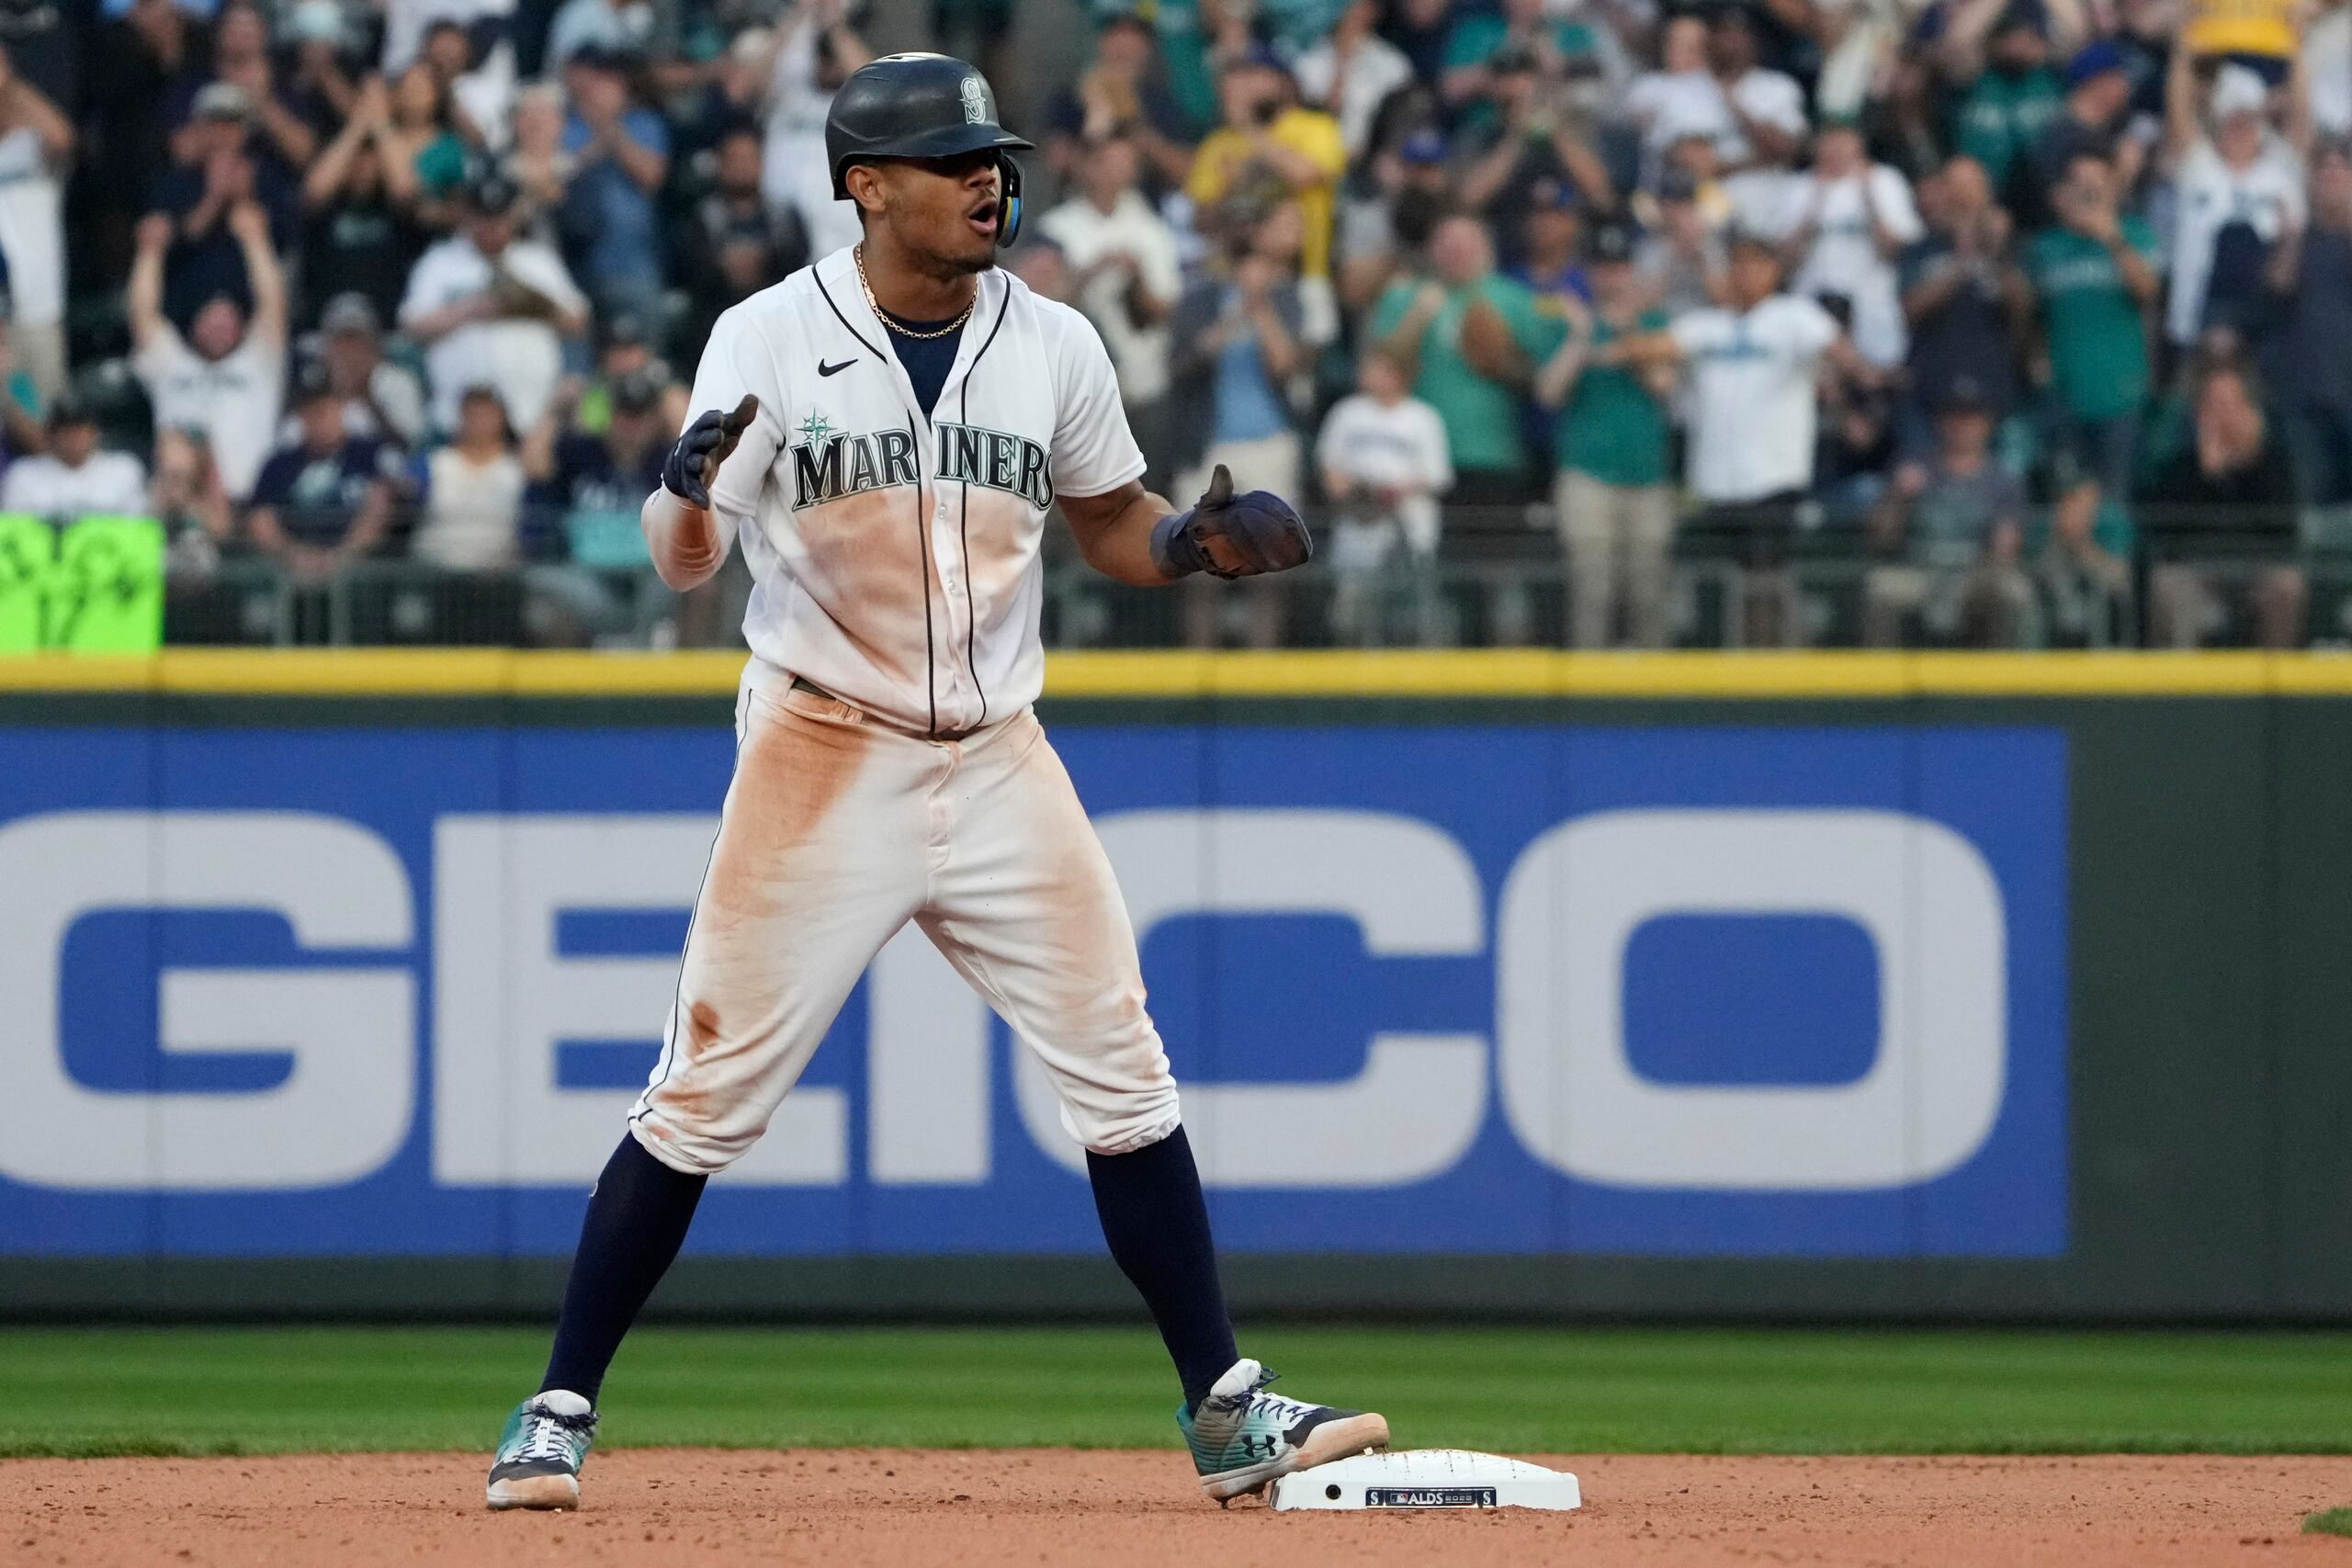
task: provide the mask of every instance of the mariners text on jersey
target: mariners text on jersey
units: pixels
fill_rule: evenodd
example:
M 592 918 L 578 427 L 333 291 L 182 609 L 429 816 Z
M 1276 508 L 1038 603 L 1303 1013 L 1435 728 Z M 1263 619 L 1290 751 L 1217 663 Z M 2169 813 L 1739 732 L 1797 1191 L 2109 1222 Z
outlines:
M 840 432 L 819 412 L 810 414 L 797 430 L 802 438 L 788 448 L 793 463 L 795 510 L 880 488 L 918 483 L 915 432 L 907 428 L 856 434 Z M 933 423 L 937 460 L 932 478 L 1020 495 L 1039 510 L 1049 508 L 1055 498 L 1046 449 L 1033 440 L 1010 433 L 942 421 Z

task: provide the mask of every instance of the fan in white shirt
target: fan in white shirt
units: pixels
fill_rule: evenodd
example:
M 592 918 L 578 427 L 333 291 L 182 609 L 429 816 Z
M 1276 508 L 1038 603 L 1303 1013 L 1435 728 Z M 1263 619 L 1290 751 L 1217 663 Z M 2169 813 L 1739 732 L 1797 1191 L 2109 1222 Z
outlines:
M 1326 37 L 1298 58 L 1292 70 L 1304 102 L 1323 108 L 1337 118 L 1351 162 L 1362 156 L 1369 146 L 1375 116 L 1385 99 L 1414 79 L 1413 66 L 1402 51 L 1374 31 L 1381 8 L 1375 0 L 1351 0 Z
M 200 430 L 209 441 L 221 482 L 232 501 L 245 499 L 272 446 L 282 403 L 287 340 L 287 300 L 284 278 L 270 242 L 267 220 L 260 206 L 248 199 L 232 208 L 228 222 L 243 251 L 254 302 L 251 321 L 230 298 L 219 295 L 200 307 L 185 339 L 163 312 L 164 258 L 172 236 L 171 220 L 158 213 L 141 223 L 128 294 L 135 370 L 148 389 L 156 426 Z
M 1813 300 L 1780 292 L 1781 267 L 1779 248 L 1768 237 L 1741 231 L 1730 243 L 1726 306 L 1696 310 L 1674 320 L 1665 332 L 1619 339 L 1599 349 L 1590 362 L 1599 365 L 1681 365 L 1689 375 L 1688 487 L 1700 500 L 1724 513 L 1749 568 L 1743 586 L 1748 637 L 1763 644 L 1782 640 L 1796 633 L 1792 583 L 1785 570 L 1787 545 L 1796 525 L 1795 507 L 1813 482 L 1818 417 L 1816 378 L 1823 359 L 1831 357 L 1868 376 L 1832 317 Z
M 1367 526 L 1377 530 L 1378 538 L 1361 541 L 1352 548 L 1384 558 L 1399 532 L 1416 556 L 1428 558 L 1436 552 L 1440 523 L 1438 497 L 1453 487 L 1453 476 L 1445 430 L 1435 408 L 1408 394 L 1408 381 L 1396 358 L 1375 346 L 1365 351 L 1359 373 L 1359 391 L 1341 399 L 1328 414 L 1317 440 L 1316 452 L 1326 491 L 1335 502 L 1354 502 L 1356 517 L 1377 516 L 1378 523 L 1343 523 L 1341 530 Z M 1351 552 L 1341 547 L 1334 558 Z
M 1709 65 L 1707 23 L 1700 16 L 1686 14 L 1669 19 L 1660 38 L 1660 69 L 1640 75 L 1628 88 L 1620 105 L 1626 119 L 1642 132 L 1645 179 L 1653 178 L 1668 148 L 1686 136 L 1702 136 L 1722 147 L 1739 134 L 1723 89 Z
M 1177 237 L 1136 189 L 1140 157 L 1131 142 L 1115 135 L 1098 143 L 1086 153 L 1080 194 L 1044 215 L 1039 225 L 1044 235 L 1059 246 L 1077 280 L 1075 302 L 1100 333 L 1116 370 L 1123 400 L 1131 411 L 1156 403 L 1167 391 L 1169 347 L 1166 321 L 1182 290 Z
M 2308 95 L 2309 109 L 2316 131 L 2337 139 L 2352 133 L 2352 0 L 2327 0 L 2304 27 L 2299 75 Z
M 328 301 L 320 318 L 318 353 L 343 397 L 346 427 L 351 434 L 375 436 L 411 450 L 420 446 L 426 433 L 427 408 L 423 381 L 414 372 L 385 356 L 380 326 L 374 307 L 358 293 L 344 293 Z M 298 433 L 291 420 L 281 431 L 281 440 L 292 440 Z
M 1824 125 L 1816 141 L 1815 165 L 1809 175 L 1789 182 L 1774 229 L 1784 237 L 1784 252 L 1793 270 L 1792 291 L 1815 299 L 1841 295 L 1851 301 L 1853 344 L 1867 360 L 1883 368 L 1901 364 L 1907 350 L 1907 334 L 1899 299 L 1894 262 L 1905 247 L 1922 238 L 1925 231 L 1907 181 L 1891 166 L 1870 164 L 1860 132 L 1849 121 Z
M 850 23 L 844 0 L 808 0 L 777 27 L 775 51 L 768 81 L 762 191 L 773 206 L 797 210 L 808 233 L 810 255 L 822 255 L 861 238 L 854 205 L 834 198 L 823 130 L 837 86 L 849 73 L 873 58 L 873 51 Z
M 1792 76 L 1758 66 L 1755 24 L 1743 6 L 1724 6 L 1713 24 L 1709 36 L 1709 58 L 1733 122 L 1730 133 L 1718 139 L 1717 147 L 1724 170 L 1735 171 L 1752 162 L 1792 164 L 1807 125 L 1802 89 Z
M 64 170 L 71 164 L 75 138 L 72 124 L 37 87 L 15 72 L 6 54 L 0 52 L 0 260 L 5 260 L 12 333 L 18 357 L 44 400 L 62 393 L 67 372 L 64 335 L 65 264 L 62 197 Z
M 1815 371 L 1819 361 L 1839 339 L 1836 321 L 1811 300 L 1775 292 L 1758 298 L 1737 287 L 1744 262 L 1751 265 L 1759 248 L 1752 243 L 1734 245 L 1734 302 L 1728 307 L 1692 312 L 1676 320 L 1664 335 L 1674 354 L 1689 364 L 1691 387 L 1687 483 L 1698 497 L 1712 503 L 1738 505 L 1803 491 L 1812 484 L 1817 422 Z
M 2193 85 L 2177 67 L 2167 84 L 2166 151 L 2175 163 L 2176 218 L 2169 257 L 2170 287 L 2165 325 L 2175 344 L 2192 343 L 2205 321 L 2218 244 L 2224 230 L 2243 224 L 2267 247 L 2308 221 L 2304 159 L 2298 142 L 2308 139 L 2308 128 L 2298 124 L 2295 142 L 2272 130 L 2267 120 L 2269 96 L 2259 76 L 2245 65 L 2228 64 L 2216 75 L 2211 105 L 2213 130 L 2202 135 L 2196 116 Z
M 1383 576 L 1402 572 L 1407 580 L 1399 585 L 1413 602 L 1416 641 L 1440 641 L 1438 583 L 1434 568 L 1441 522 L 1438 498 L 1453 487 L 1453 474 L 1444 425 L 1432 405 L 1410 396 L 1405 367 L 1375 344 L 1362 355 L 1357 391 L 1335 403 L 1317 435 L 1315 455 L 1337 516 L 1328 558 L 1338 579 L 1330 611 L 1340 641 L 1375 644 L 1386 640 Z
M 647 46 L 656 22 L 654 6 L 640 0 L 567 0 L 555 11 L 548 34 L 545 55 L 548 64 L 559 67 L 577 56 L 601 51 L 612 55 L 642 50 Z
M 409 546 L 414 558 L 442 570 L 463 572 L 497 571 L 518 564 L 522 504 L 526 478 L 504 412 L 493 389 L 482 385 L 467 390 L 460 399 L 461 412 L 450 443 L 437 449 L 425 460 L 421 519 Z
M 477 61 L 475 32 L 464 23 L 446 16 L 429 23 L 423 40 L 421 56 L 440 80 L 447 82 L 460 132 L 469 141 L 479 138 L 483 147 L 493 153 L 504 152 L 512 141 L 513 111 L 517 85 L 513 43 L 500 36 Z
M 130 454 L 99 450 L 97 423 L 85 409 L 76 402 L 60 401 L 50 415 L 48 452 L 18 458 L 11 463 L 0 486 L 0 511 L 50 518 L 71 518 L 94 515 L 140 515 L 149 512 L 146 474 L 139 459 Z
M 518 238 L 518 189 L 510 180 L 493 175 L 478 181 L 467 196 L 468 217 L 461 232 L 428 249 L 413 267 L 398 317 L 402 330 L 424 344 L 435 423 L 447 432 L 458 428 L 460 400 L 474 386 L 492 387 L 518 428 L 535 424 L 547 408 L 561 375 L 561 341 L 586 331 L 588 305 L 558 254 L 545 243 Z

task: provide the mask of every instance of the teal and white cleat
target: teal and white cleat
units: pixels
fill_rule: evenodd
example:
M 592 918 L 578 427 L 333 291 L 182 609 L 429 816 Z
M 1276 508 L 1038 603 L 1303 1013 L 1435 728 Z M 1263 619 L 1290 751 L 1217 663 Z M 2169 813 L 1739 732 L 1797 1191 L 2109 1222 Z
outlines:
M 585 1398 L 566 1390 L 542 1392 L 515 1408 L 505 1424 L 489 1475 L 486 1502 L 491 1509 L 573 1509 L 579 1506 L 579 1472 L 593 1444 L 599 1419 Z
M 1261 1392 L 1277 1376 L 1250 1359 L 1237 1361 L 1193 1412 L 1179 1411 L 1178 1419 L 1194 1460 L 1204 1494 L 1222 1504 L 1266 1486 L 1280 1475 L 1386 1446 L 1390 1435 L 1385 1416 L 1304 1403 Z

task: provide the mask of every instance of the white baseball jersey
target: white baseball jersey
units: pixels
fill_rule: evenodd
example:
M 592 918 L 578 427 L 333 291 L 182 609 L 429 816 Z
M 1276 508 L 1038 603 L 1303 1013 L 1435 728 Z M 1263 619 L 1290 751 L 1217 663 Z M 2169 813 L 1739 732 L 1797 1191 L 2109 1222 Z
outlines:
M 939 400 L 926 418 L 843 250 L 729 310 L 717 323 L 699 367 L 692 408 L 729 410 L 752 392 L 761 411 L 711 487 L 722 540 L 740 538 L 756 580 L 745 626 L 753 652 L 738 701 L 738 760 L 689 933 L 662 1053 L 629 1121 L 641 1145 L 675 1169 L 725 1169 L 760 1139 L 865 966 L 910 921 L 1022 1036 L 1057 1089 L 1067 1129 L 1089 1149 L 1121 1154 L 1167 1136 L 1180 1122 L 1179 1095 L 1148 1009 L 1133 931 L 1109 863 L 1069 776 L 1030 707 L 1042 684 L 1039 542 L 1055 495 L 1107 492 L 1143 472 L 1106 351 L 1084 319 L 997 270 L 985 274 Z
M 1056 495 L 1100 495 L 1141 476 L 1146 465 L 1128 427 L 1113 366 L 1094 329 L 1074 309 L 1039 298 L 1001 269 L 980 275 L 976 304 L 936 403 L 927 416 L 861 288 L 852 251 L 843 248 L 728 310 L 716 322 L 696 374 L 689 417 L 757 395 L 761 412 L 710 489 L 722 545 L 739 539 L 755 581 L 744 627 L 753 654 L 898 727 L 926 735 L 963 733 L 1022 712 L 1042 690 L 1040 541 Z
M 1688 465 L 1689 488 L 1710 503 L 1739 503 L 1806 488 L 1813 483 L 1817 417 L 1817 362 L 1839 336 L 1837 322 L 1816 302 L 1795 295 L 1771 295 L 1745 313 L 1720 307 L 1691 312 L 1675 320 L 1668 330 L 1690 367 L 1691 400 Z

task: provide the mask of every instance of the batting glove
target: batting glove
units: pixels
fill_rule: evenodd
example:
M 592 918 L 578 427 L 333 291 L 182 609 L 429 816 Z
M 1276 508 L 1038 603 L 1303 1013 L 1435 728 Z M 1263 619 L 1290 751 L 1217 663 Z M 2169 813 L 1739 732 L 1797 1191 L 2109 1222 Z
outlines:
M 1301 565 L 1312 556 L 1312 541 L 1306 525 L 1290 503 L 1268 491 L 1254 491 L 1236 496 L 1228 469 L 1221 463 L 1215 468 L 1209 486 L 1193 508 L 1161 518 L 1150 536 L 1153 558 L 1164 574 L 1173 579 L 1203 570 L 1225 580 L 1284 570 Z
M 663 487 L 697 509 L 707 510 L 710 505 L 709 488 L 716 480 L 720 464 L 731 454 L 756 416 L 759 405 L 756 396 L 746 394 L 730 413 L 710 409 L 697 416 L 675 443 L 664 461 L 662 477 Z

